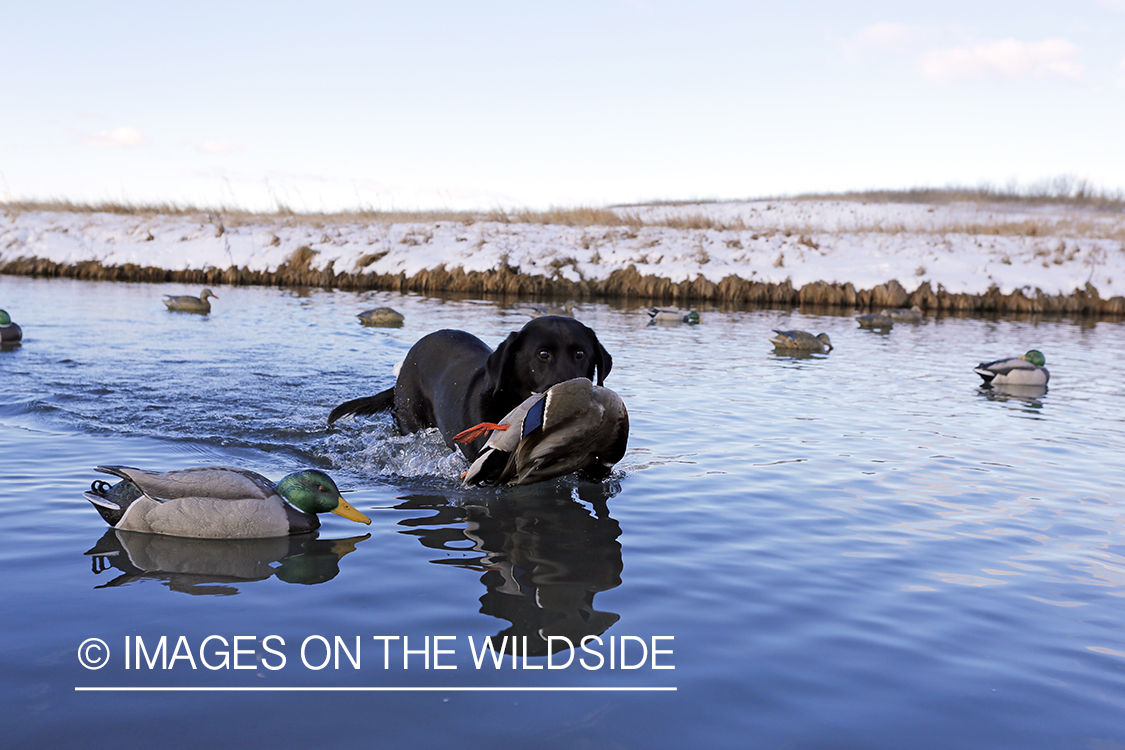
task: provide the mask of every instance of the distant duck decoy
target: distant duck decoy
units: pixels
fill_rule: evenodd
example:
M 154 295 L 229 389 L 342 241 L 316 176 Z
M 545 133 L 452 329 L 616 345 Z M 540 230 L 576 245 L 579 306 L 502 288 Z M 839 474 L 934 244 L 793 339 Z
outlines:
M 116 529 L 186 537 L 209 538 L 269 538 L 309 532 L 321 526 L 316 514 L 331 512 L 360 523 L 370 524 L 370 519 L 345 501 L 331 478 L 322 471 L 311 469 L 291 473 L 275 484 L 257 473 L 239 468 L 217 466 L 199 467 L 167 472 L 150 472 L 126 466 L 98 466 L 97 471 L 122 478 L 115 486 L 97 479 L 83 496 L 95 506 L 105 521 Z
M 1050 375 L 1045 366 L 1045 357 L 1040 351 L 1032 349 L 1020 357 L 1006 358 L 980 364 L 973 370 L 981 376 L 986 385 L 1043 386 L 1047 385 Z
M 211 308 L 208 297 L 219 299 L 210 289 L 204 288 L 198 298 L 188 295 L 175 296 L 171 295 L 164 295 L 164 303 L 169 311 L 179 312 L 200 313 L 205 314 L 210 312 Z
M 815 336 L 805 331 L 797 330 L 785 331 L 774 329 L 775 336 L 768 340 L 778 349 L 808 351 L 826 353 L 834 348 L 827 334 L 821 333 Z
M 888 330 L 893 326 L 894 320 L 888 315 L 881 313 L 869 313 L 855 318 L 860 327 L 864 329 L 871 329 Z
M 454 440 L 468 443 L 489 432 L 493 433 L 464 476 L 464 484 L 521 485 L 544 481 L 576 471 L 585 477 L 596 480 L 604 479 L 625 453 L 629 429 L 628 412 L 618 395 L 609 389 L 595 385 L 584 377 L 563 382 L 525 400 L 496 424 L 484 423 L 459 433 Z
M 13 344 L 21 341 L 22 337 L 22 330 L 19 325 L 12 321 L 9 314 L 4 310 L 0 309 L 0 344 Z
M 531 306 L 526 313 L 532 317 L 548 316 L 552 315 L 570 317 L 574 317 L 574 310 L 579 305 L 573 300 L 568 300 L 564 306 Z
M 881 314 L 889 317 L 893 322 L 902 323 L 919 323 L 923 321 L 924 317 L 923 312 L 919 306 L 915 305 L 910 308 L 895 308 L 882 310 Z
M 701 322 L 700 315 L 695 311 L 685 312 L 673 309 L 652 307 L 649 311 L 650 322 L 663 323 L 682 323 L 697 324 Z
M 356 316 L 364 326 L 391 327 L 401 326 L 404 321 L 404 316 L 400 313 L 388 307 L 381 307 L 362 312 Z

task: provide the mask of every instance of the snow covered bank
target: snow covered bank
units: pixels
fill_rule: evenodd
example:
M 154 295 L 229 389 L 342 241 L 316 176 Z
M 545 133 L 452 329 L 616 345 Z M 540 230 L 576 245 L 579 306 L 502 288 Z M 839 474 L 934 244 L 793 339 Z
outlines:
M 0 273 L 128 280 L 325 285 L 356 288 L 532 294 L 571 297 L 624 296 L 675 302 L 702 300 L 788 304 L 800 302 L 872 307 L 916 303 L 926 308 L 1047 310 L 1125 313 L 1125 216 L 1056 207 L 1019 208 L 979 204 L 917 205 L 792 200 L 617 208 L 633 221 L 620 226 L 568 226 L 475 220 L 386 224 L 374 222 L 335 223 L 270 216 L 233 226 L 220 215 L 162 216 L 0 211 Z

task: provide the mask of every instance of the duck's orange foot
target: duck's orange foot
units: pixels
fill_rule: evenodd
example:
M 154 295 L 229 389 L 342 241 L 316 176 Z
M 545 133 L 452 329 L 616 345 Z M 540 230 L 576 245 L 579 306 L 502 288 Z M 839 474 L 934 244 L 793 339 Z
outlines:
M 498 424 L 485 422 L 469 428 L 455 435 L 453 439 L 457 442 L 465 443 L 469 443 L 484 435 L 496 430 L 503 431 L 507 430 L 511 426 L 506 424 Z

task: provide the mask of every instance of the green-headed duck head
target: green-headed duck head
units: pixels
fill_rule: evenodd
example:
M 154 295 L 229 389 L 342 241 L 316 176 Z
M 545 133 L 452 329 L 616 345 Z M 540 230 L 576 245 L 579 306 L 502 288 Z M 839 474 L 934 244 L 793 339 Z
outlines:
M 1045 357 L 1042 352 L 1032 349 L 1020 358 L 1025 360 L 1038 367 L 1043 367 L 1045 364 Z
M 370 519 L 347 503 L 342 497 L 334 481 L 324 472 L 313 469 L 307 469 L 289 474 L 276 484 L 277 493 L 299 510 L 312 514 L 331 512 L 357 522 L 371 524 Z
M 685 317 L 685 321 L 691 324 L 697 324 L 701 322 L 701 319 L 699 313 L 695 311 L 690 311 Z
M 0 309 L 0 326 L 7 326 L 11 324 L 11 319 L 9 314 L 4 310 Z

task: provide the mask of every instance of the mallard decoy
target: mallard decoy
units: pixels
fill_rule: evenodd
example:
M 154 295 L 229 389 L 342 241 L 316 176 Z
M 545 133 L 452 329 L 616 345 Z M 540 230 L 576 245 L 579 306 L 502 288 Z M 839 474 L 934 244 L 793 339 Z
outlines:
M 888 330 L 892 327 L 894 322 L 891 317 L 882 313 L 870 313 L 855 318 L 861 328 L 868 329 L 873 329 Z
M 388 307 L 382 307 L 362 312 L 356 316 L 364 326 L 394 327 L 403 325 L 404 320 L 404 316 L 400 313 Z
M 654 307 L 649 310 L 650 321 L 660 323 L 683 323 L 696 324 L 700 323 L 700 315 L 695 311 L 685 312 L 673 309 L 663 309 Z
M 826 353 L 834 348 L 827 334 L 821 333 L 815 336 L 805 331 L 797 330 L 782 331 L 777 329 L 773 329 L 776 335 L 768 340 L 778 349 L 782 349 L 808 351 L 822 353 Z
M 629 428 L 628 413 L 619 396 L 609 389 L 595 385 L 587 378 L 576 378 L 556 385 L 525 400 L 498 423 L 483 423 L 459 433 L 454 439 L 460 442 L 470 442 L 489 432 L 493 433 L 463 478 L 465 484 L 521 485 L 544 481 L 576 471 L 593 480 L 603 480 L 625 453 Z
M 21 341 L 22 337 L 22 330 L 19 325 L 12 321 L 9 314 L 4 310 L 0 309 L 0 343 L 5 344 L 13 344 Z
M 1045 357 L 1040 351 L 1032 349 L 1022 356 L 996 360 L 979 364 L 974 371 L 982 377 L 986 385 L 1046 386 L 1049 379 L 1049 372 L 1045 367 Z
M 919 306 L 915 305 L 910 308 L 895 308 L 882 310 L 881 314 L 889 317 L 893 322 L 902 323 L 918 323 L 922 322 L 924 317 L 923 312 Z
M 198 467 L 168 472 L 150 472 L 126 466 L 97 466 L 97 471 L 123 478 L 116 486 L 97 479 L 84 495 L 110 525 L 117 529 L 197 538 L 267 538 L 307 532 L 319 528 L 318 513 L 331 512 L 360 523 L 370 524 L 370 519 L 345 501 L 331 478 L 321 470 L 309 469 L 289 474 L 276 484 L 253 471 L 223 466 Z
M 570 317 L 574 317 L 574 310 L 579 305 L 573 300 L 568 300 L 566 304 L 562 307 L 554 306 L 531 306 L 527 312 L 532 318 L 552 315 Z
M 205 314 L 210 312 L 211 308 L 208 297 L 219 299 L 210 289 L 204 288 L 199 297 L 195 297 L 188 295 L 177 296 L 169 295 L 164 295 L 165 299 L 163 300 L 169 311 L 197 313 Z

